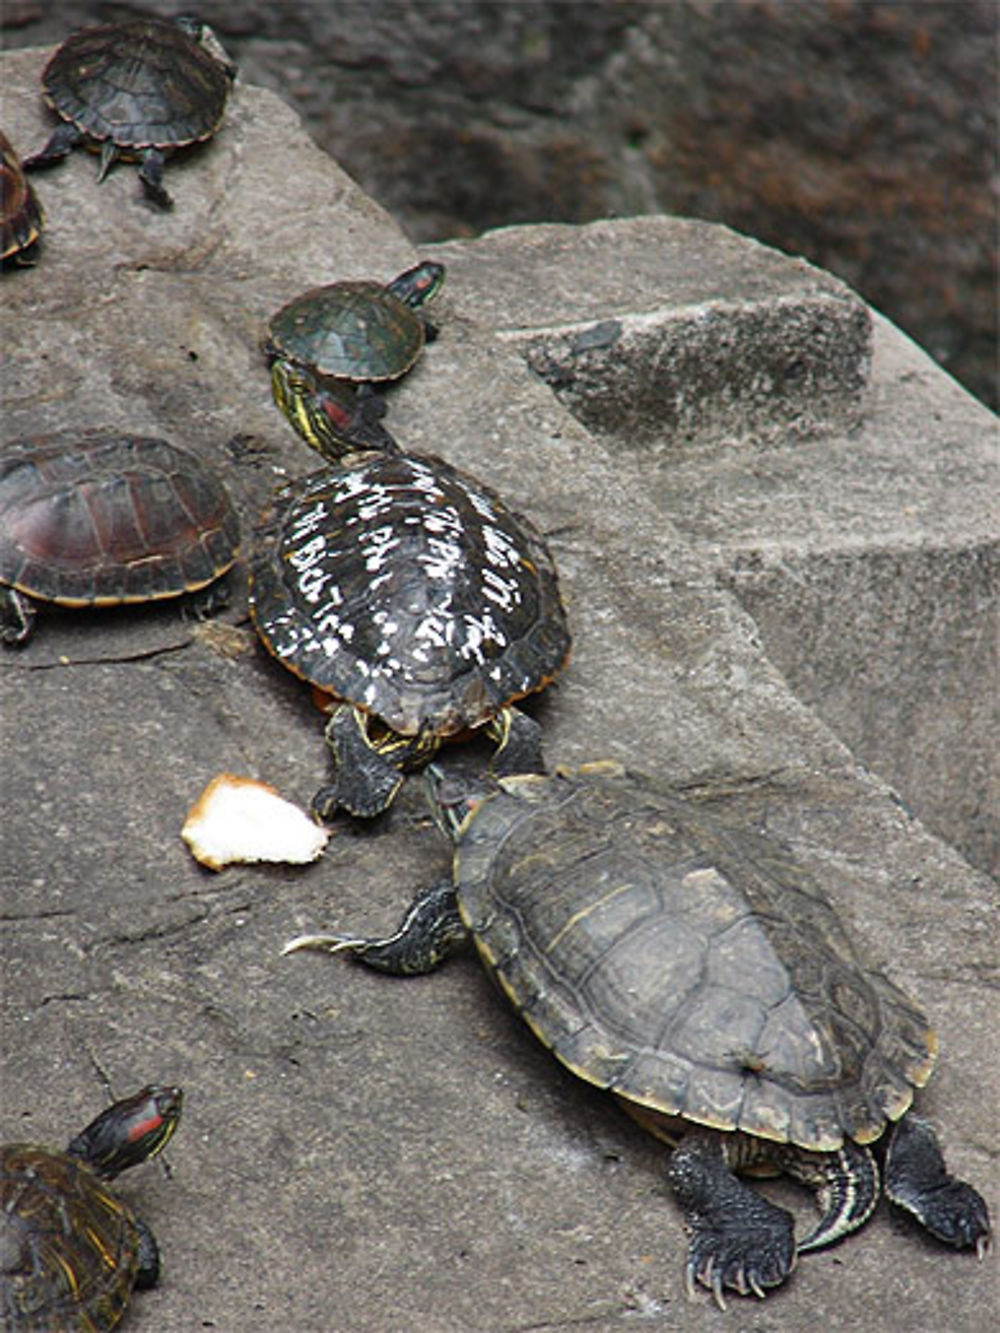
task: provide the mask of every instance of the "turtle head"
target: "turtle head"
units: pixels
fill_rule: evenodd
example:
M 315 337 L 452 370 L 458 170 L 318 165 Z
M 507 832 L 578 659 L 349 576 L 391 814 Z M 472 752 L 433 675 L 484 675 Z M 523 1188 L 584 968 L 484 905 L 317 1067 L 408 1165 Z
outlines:
M 457 842 L 460 838 L 467 822 L 478 808 L 497 788 L 495 783 L 481 774 L 472 774 L 453 765 L 446 767 L 438 763 L 430 763 L 426 767 L 424 776 L 428 800 L 434 821 L 445 835 Z
M 440 290 L 445 278 L 445 269 L 443 265 L 432 261 L 425 261 L 404 272 L 386 286 L 386 291 L 411 308 L 416 309 L 430 301 Z
M 218 62 L 224 69 L 229 78 L 235 80 L 239 69 L 231 59 L 211 26 L 193 13 L 183 13 L 174 17 L 172 21 L 175 25 Z
M 110 1180 L 123 1171 L 157 1154 L 171 1138 L 179 1122 L 183 1100 L 183 1091 L 177 1087 L 149 1085 L 130 1097 L 114 1103 L 104 1111 L 69 1143 L 67 1152 L 83 1161 L 104 1179 Z
M 310 371 L 287 360 L 268 347 L 266 351 L 269 362 L 273 397 L 276 404 L 299 435 L 327 460 L 336 461 L 350 453 L 362 451 L 398 452 L 396 441 L 380 422 L 385 410 L 384 399 L 375 391 L 360 393 L 346 385 L 321 379 Z

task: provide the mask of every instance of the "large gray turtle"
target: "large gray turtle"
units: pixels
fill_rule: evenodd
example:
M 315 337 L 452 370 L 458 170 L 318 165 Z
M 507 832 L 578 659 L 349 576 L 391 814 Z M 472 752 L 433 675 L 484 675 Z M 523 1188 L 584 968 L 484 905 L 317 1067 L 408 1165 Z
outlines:
M 885 1193 L 947 1245 L 984 1251 L 991 1230 L 986 1205 L 974 1188 L 949 1176 L 931 1127 L 909 1112 L 915 1089 L 926 1083 L 935 1062 L 936 1040 L 921 1009 L 886 977 L 866 967 L 829 902 L 785 851 L 749 831 L 735 831 L 645 778 L 600 764 L 571 776 L 508 777 L 485 799 L 434 767 L 430 771 L 436 813 L 456 839 L 454 879 L 419 895 L 396 933 L 379 940 L 337 934 L 302 936 L 285 949 L 346 950 L 368 965 L 396 974 L 425 973 L 470 934 L 485 965 L 534 1033 L 574 1074 L 614 1093 L 643 1126 L 674 1145 L 668 1174 L 692 1235 L 685 1280 L 710 1287 L 721 1306 L 725 1288 L 761 1296 L 787 1278 L 799 1253 L 829 1244 L 863 1224 L 881 1193 L 879 1164 L 869 1144 L 885 1137 Z M 785 1172 L 815 1190 L 822 1218 L 797 1244 L 791 1214 L 756 1194 L 735 1172 Z

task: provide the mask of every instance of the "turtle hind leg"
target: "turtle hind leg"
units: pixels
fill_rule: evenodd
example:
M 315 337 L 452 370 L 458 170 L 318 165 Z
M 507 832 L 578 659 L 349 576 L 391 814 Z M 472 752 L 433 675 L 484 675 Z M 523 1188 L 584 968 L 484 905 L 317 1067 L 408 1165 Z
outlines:
M 403 780 L 401 769 L 411 746 L 401 738 L 399 746 L 373 744 L 368 733 L 366 715 L 346 704 L 335 709 L 325 729 L 325 738 L 335 766 L 335 781 L 317 791 L 312 800 L 312 809 L 320 819 L 330 819 L 339 807 L 359 818 L 373 818 L 386 810 L 394 798 Z
M 73 125 L 65 121 L 57 127 L 41 150 L 25 159 L 22 164 L 25 169 L 29 170 L 50 165 L 62 160 L 77 146 L 83 142 L 84 135 Z
M 36 617 L 35 607 L 29 598 L 7 585 L 0 585 L 0 640 L 5 646 L 19 648 L 24 647 L 30 640 L 34 632 Z
M 696 1132 L 687 1133 L 671 1156 L 668 1172 L 672 1188 L 683 1210 L 691 1238 L 684 1282 L 690 1297 L 696 1281 L 712 1291 L 719 1308 L 725 1308 L 723 1289 L 764 1297 L 768 1289 L 779 1286 L 793 1270 L 796 1260 L 793 1215 L 760 1196 L 730 1171 L 720 1135 Z
M 948 1173 L 934 1130 L 925 1120 L 909 1113 L 894 1126 L 888 1145 L 884 1169 L 886 1195 L 892 1203 L 912 1214 L 923 1227 L 939 1240 L 958 1249 L 975 1249 L 982 1258 L 989 1245 L 991 1229 L 987 1205 L 976 1189 Z
M 139 1219 L 135 1217 L 134 1222 L 137 1231 L 138 1263 L 134 1285 L 138 1289 L 148 1289 L 156 1285 L 160 1276 L 160 1258 L 158 1246 L 154 1236 L 149 1227 Z
M 418 975 L 431 971 L 466 941 L 467 933 L 459 915 L 454 887 L 450 880 L 444 880 L 418 893 L 396 931 L 384 938 L 366 938 L 343 935 L 305 935 L 288 942 L 283 949 L 284 954 L 309 949 L 325 952 L 345 952 L 370 967 L 395 975 Z
M 173 208 L 173 200 L 163 185 L 163 177 L 165 160 L 163 152 L 159 149 L 152 147 L 144 151 L 138 174 L 147 193 L 161 208 L 168 209 Z
M 545 772 L 541 740 L 542 732 L 539 724 L 520 710 L 509 706 L 502 709 L 487 725 L 488 734 L 495 740 L 497 747 L 490 764 L 490 770 L 494 776 L 501 777 Z

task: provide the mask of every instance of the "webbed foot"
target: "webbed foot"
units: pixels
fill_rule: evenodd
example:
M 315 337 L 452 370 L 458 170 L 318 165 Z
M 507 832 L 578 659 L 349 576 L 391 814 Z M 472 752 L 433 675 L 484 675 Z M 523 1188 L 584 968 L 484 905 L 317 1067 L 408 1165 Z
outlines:
M 496 742 L 497 748 L 490 764 L 490 772 L 498 777 L 537 773 L 543 774 L 545 769 L 541 740 L 542 733 L 540 725 L 532 718 L 513 707 L 504 707 L 488 725 L 488 733 Z
M 724 1290 L 764 1297 L 769 1289 L 781 1285 L 795 1267 L 796 1251 L 792 1214 L 763 1198 L 736 1177 L 724 1163 L 722 1150 L 714 1136 L 697 1134 L 685 1138 L 671 1156 L 669 1171 L 671 1184 L 683 1210 L 691 1238 L 684 1282 L 690 1297 L 696 1281 L 711 1291 L 719 1307 L 725 1309 Z
M 29 642 L 34 633 L 36 617 L 35 609 L 30 599 L 13 588 L 6 585 L 0 585 L 0 641 L 7 647 L 22 648 Z
M 43 148 L 36 153 L 24 159 L 22 164 L 25 169 L 29 170 L 50 165 L 61 160 L 69 154 L 72 149 L 83 142 L 83 135 L 76 127 L 68 122 L 64 122 L 56 128 Z
M 975 1249 L 981 1259 L 989 1246 L 991 1228 L 987 1205 L 976 1189 L 948 1173 L 935 1133 L 928 1122 L 909 1113 L 895 1125 L 889 1141 L 884 1169 L 886 1193 L 891 1202 L 912 1214 L 923 1227 L 942 1242 L 959 1249 Z
M 157 1284 L 160 1274 L 160 1258 L 158 1246 L 154 1236 L 148 1225 L 138 1218 L 133 1218 L 137 1230 L 138 1256 L 138 1266 L 135 1278 L 136 1289 L 149 1289 Z
M 150 148 L 145 151 L 138 173 L 146 192 L 162 209 L 173 209 L 173 200 L 163 185 L 163 177 L 165 161 L 162 151 L 155 148 Z
M 459 914 L 452 880 L 444 880 L 418 893 L 399 926 L 391 935 L 381 938 L 368 938 L 337 934 L 300 936 L 288 942 L 282 950 L 284 955 L 305 949 L 334 953 L 345 952 L 370 967 L 396 975 L 418 975 L 431 971 L 466 940 L 467 933 Z
M 366 717 L 358 710 L 345 705 L 336 708 L 326 726 L 325 737 L 331 752 L 335 770 L 335 781 L 319 789 L 312 799 L 312 809 L 320 819 L 329 820 L 339 808 L 359 818 L 372 819 L 386 810 L 396 795 L 403 780 L 401 766 L 407 747 L 401 744 L 398 757 L 389 758 L 384 750 L 375 748 L 368 737 Z

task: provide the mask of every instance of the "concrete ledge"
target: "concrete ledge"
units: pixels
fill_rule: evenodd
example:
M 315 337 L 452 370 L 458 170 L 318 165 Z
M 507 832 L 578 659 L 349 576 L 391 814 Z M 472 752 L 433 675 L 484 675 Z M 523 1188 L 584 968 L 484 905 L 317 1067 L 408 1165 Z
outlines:
M 466 279 L 474 283 L 478 305 L 462 307 L 522 353 L 530 365 L 586 427 L 636 448 L 669 440 L 673 448 L 725 438 L 766 438 L 849 428 L 857 422 L 870 359 L 871 330 L 867 308 L 843 283 L 801 260 L 792 259 L 713 223 L 662 217 L 643 217 L 576 228 L 548 225 L 502 229 L 475 240 L 432 247 L 450 267 L 459 301 Z
M 988 873 L 1000 868 L 1000 623 L 1000 439 L 995 416 L 955 384 L 925 353 L 831 277 L 718 226 L 669 218 L 640 218 L 574 227 L 515 227 L 432 248 L 450 267 L 449 300 L 465 314 L 495 320 L 499 341 L 516 349 L 625 469 L 643 478 L 648 499 L 706 557 L 756 621 L 766 650 L 797 693 L 861 760 L 895 787 L 912 810 Z M 801 380 L 777 369 L 809 365 Z

